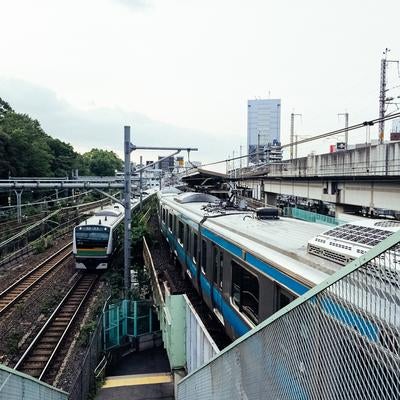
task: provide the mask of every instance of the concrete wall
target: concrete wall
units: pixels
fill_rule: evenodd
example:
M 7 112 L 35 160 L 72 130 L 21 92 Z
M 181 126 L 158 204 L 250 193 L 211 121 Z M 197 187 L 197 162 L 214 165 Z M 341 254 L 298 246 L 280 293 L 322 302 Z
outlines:
M 352 205 L 366 207 L 373 207 L 400 210 L 400 178 L 398 182 L 371 182 L 347 181 L 337 182 L 337 191 L 333 185 L 333 182 L 327 181 L 302 180 L 288 179 L 279 181 L 274 179 L 263 179 L 265 196 L 270 199 L 270 194 L 281 194 L 307 198 L 317 200 L 339 204 Z M 253 193 L 256 193 L 256 188 L 260 187 L 260 180 L 247 180 L 240 183 L 254 189 Z M 273 203 L 267 201 L 269 205 Z
M 294 176 L 298 177 L 319 176 L 355 176 L 378 175 L 400 175 L 400 142 L 390 142 L 380 145 L 376 144 L 357 148 L 352 150 L 309 156 L 287 161 L 280 164 L 272 164 L 258 171 L 258 173 L 266 173 L 270 176 L 279 177 L 289 177 Z

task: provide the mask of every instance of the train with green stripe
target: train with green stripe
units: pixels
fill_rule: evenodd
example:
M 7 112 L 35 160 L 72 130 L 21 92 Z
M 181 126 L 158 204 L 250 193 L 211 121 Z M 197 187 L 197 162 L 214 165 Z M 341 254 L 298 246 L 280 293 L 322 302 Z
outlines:
M 124 214 L 122 205 L 116 203 L 109 206 L 105 207 L 95 212 L 95 214 L 75 227 L 73 234 L 73 252 L 75 259 L 75 269 L 80 270 L 94 271 L 97 270 L 105 270 L 108 268 L 113 256 L 118 248 L 120 242 L 119 237 L 120 231 L 118 228 L 124 219 Z

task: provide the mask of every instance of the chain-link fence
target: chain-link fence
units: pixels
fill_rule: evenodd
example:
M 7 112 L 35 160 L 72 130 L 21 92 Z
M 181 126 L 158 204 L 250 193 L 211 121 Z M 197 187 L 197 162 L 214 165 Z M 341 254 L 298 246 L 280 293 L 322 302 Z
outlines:
M 102 378 L 101 376 L 96 376 L 95 372 L 94 372 L 100 360 L 103 350 L 103 315 L 98 321 L 95 330 L 92 335 L 90 343 L 83 362 L 79 373 L 74 382 L 70 391 L 69 398 L 71 400 L 87 400 L 89 393 L 96 393 L 97 382 L 101 382 Z
M 327 280 L 284 308 L 227 348 L 210 362 L 187 377 L 178 386 L 178 399 L 230 399 L 283 399 L 287 400 L 326 399 L 334 400 L 355 399 L 400 399 L 400 232 L 397 232 L 364 255 L 343 268 Z

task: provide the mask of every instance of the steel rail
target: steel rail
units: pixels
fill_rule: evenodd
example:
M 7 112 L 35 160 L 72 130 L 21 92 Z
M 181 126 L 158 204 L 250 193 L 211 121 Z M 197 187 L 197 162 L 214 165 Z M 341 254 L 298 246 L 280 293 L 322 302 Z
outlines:
M 72 286 L 44 325 L 19 360 L 14 369 L 22 371 L 36 370 L 41 372 L 35 375 L 35 377 L 42 381 L 45 375 L 59 350 L 66 335 L 75 321 L 78 314 L 98 279 L 98 275 L 86 275 L 81 275 L 79 279 Z M 68 322 L 51 350 L 49 355 L 40 355 L 43 357 L 48 357 L 43 367 L 24 367 L 24 364 L 29 363 L 29 358 L 40 343 L 41 339 L 45 338 L 46 334 L 53 325 L 57 318 L 62 312 L 69 312 L 63 309 L 64 306 L 69 307 L 68 302 L 74 295 L 78 295 L 79 304 L 78 304 L 70 317 L 68 317 Z M 87 282 L 89 285 L 84 291 L 83 296 L 78 293 Z M 33 360 L 32 363 L 44 363 L 41 361 L 37 361 Z
M 7 310 L 24 295 L 34 287 L 40 281 L 51 272 L 60 265 L 64 260 L 70 256 L 72 252 L 72 248 L 66 252 L 65 251 L 73 244 L 70 242 L 59 250 L 43 261 L 33 269 L 24 275 L 12 284 L 6 289 L 0 293 L 0 315 Z M 16 289 L 27 281 L 27 279 L 40 270 L 40 269 L 44 269 L 43 273 L 41 274 L 32 282 L 26 287 L 23 287 L 19 293 L 3 306 L 1 304 L 6 296 L 11 294 L 12 291 Z M 51 261 L 64 252 L 66 253 L 58 260 L 57 260 L 55 264 L 49 268 L 46 268 Z
M 49 358 L 40 376 L 39 375 L 39 380 L 42 380 L 44 376 L 55 357 L 66 335 L 70 329 L 83 305 L 91 292 L 98 278 L 99 277 L 95 276 L 89 286 L 85 294 L 80 302 L 71 319 L 60 338 L 57 344 Z M 77 285 L 80 281 L 80 279 L 77 283 Z

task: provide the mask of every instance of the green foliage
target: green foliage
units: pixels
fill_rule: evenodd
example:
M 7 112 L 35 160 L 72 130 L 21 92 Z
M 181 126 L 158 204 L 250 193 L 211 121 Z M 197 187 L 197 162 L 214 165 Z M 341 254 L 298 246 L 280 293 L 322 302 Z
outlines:
M 18 350 L 18 346 L 19 342 L 22 339 L 23 333 L 20 331 L 11 334 L 7 337 L 6 341 L 6 345 L 7 353 L 9 356 L 17 354 Z
M 90 338 L 96 327 L 97 323 L 97 322 L 93 320 L 88 322 L 80 329 L 78 340 L 77 339 L 78 343 L 81 347 L 86 347 L 89 343 Z
M 53 245 L 53 241 L 51 236 L 47 237 L 42 237 L 34 243 L 34 250 L 36 254 L 42 253 Z
M 83 154 L 83 159 L 85 163 L 91 174 L 101 176 L 114 176 L 116 170 L 122 170 L 122 160 L 112 151 L 103 150 L 99 149 L 93 149 L 88 152 Z
M 73 147 L 69 144 L 53 138 L 44 132 L 38 121 L 31 118 L 27 115 L 15 112 L 8 103 L 0 98 L 0 178 L 8 178 L 8 176 L 54 176 L 58 177 L 69 176 L 74 169 L 78 169 L 80 175 L 114 175 L 116 170 L 122 169 L 122 162 L 114 152 L 96 149 L 82 155 L 74 151 Z

